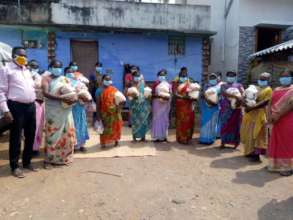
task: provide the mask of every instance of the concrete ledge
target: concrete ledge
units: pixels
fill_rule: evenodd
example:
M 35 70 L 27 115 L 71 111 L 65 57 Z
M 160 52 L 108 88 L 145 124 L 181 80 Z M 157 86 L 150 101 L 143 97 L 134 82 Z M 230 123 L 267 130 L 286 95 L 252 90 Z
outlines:
M 211 12 L 209 6 L 193 5 L 187 5 L 150 4 L 126 2 L 104 1 L 85 0 L 81 1 L 73 0 L 61 0 L 58 2 L 38 3 L 23 3 L 19 9 L 17 4 L 13 2 L 9 3 L 0 4 L 0 24 L 7 24 L 52 25 L 60 26 L 64 26 L 68 25 L 119 29 L 148 30 L 173 31 L 194 34 L 212 34 L 210 27 Z

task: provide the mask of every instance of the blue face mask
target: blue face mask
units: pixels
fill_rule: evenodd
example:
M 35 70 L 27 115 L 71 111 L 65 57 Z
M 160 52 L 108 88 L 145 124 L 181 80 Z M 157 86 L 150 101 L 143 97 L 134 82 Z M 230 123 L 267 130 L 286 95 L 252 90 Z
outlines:
M 67 73 L 66 76 L 67 77 L 71 79 L 74 79 L 74 74 L 72 73 Z
M 235 83 L 237 79 L 236 77 L 227 77 L 227 82 L 230 83 Z
M 209 82 L 209 84 L 215 86 L 213 85 L 217 85 L 217 79 L 210 79 Z
M 54 76 L 59 76 L 63 75 L 62 68 L 51 68 L 50 71 Z
M 103 83 L 105 86 L 109 86 L 112 85 L 113 81 L 112 83 L 112 80 L 104 80 Z
M 74 71 L 77 71 L 78 70 L 78 66 L 76 65 L 72 66 L 71 65 L 71 69 Z
M 266 80 L 258 80 L 258 84 L 260 87 L 264 87 L 268 86 L 268 81 Z
M 102 67 L 96 67 L 96 72 L 101 73 L 102 73 L 103 69 Z
M 179 81 L 182 83 L 186 82 L 188 79 L 188 77 L 179 77 Z
M 286 77 L 280 77 L 279 82 L 280 80 L 280 84 L 283 86 L 287 86 L 291 84 L 292 82 L 292 77 L 288 77 L 290 76 Z
M 167 80 L 166 76 L 159 76 L 158 79 L 160 82 L 166 81 Z
M 140 81 L 141 77 L 142 76 L 136 76 L 133 78 L 135 82 L 136 82 Z

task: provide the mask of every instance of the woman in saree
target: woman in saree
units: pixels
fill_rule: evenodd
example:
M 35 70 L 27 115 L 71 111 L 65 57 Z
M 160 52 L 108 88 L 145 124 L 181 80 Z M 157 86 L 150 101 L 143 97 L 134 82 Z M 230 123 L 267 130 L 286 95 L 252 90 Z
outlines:
M 150 127 L 151 115 L 151 101 L 147 98 L 144 96 L 145 84 L 143 77 L 143 76 L 138 70 L 133 72 L 133 77 L 132 86 L 137 88 L 138 92 L 138 96 L 133 96 L 133 99 L 129 101 L 129 106 L 131 117 L 132 132 L 133 140 L 134 142 L 138 140 L 139 138 L 142 142 L 146 141 L 146 134 L 148 131 Z
M 209 100 L 206 96 L 205 91 L 209 88 L 214 87 L 216 90 L 216 87 L 218 83 L 217 79 L 217 75 L 212 73 L 209 77 L 207 85 L 203 87 L 203 93 L 200 100 L 201 120 L 200 134 L 199 143 L 202 144 L 210 145 L 214 143 L 218 135 L 218 129 L 219 111 L 219 107 L 218 103 L 214 103 Z M 219 89 L 217 89 L 216 92 L 219 93 Z
M 293 72 L 283 72 L 280 77 L 280 82 L 281 86 L 275 89 L 273 93 L 272 98 L 270 112 L 270 121 L 272 124 L 272 131 L 268 151 L 268 155 L 269 161 L 268 170 L 278 172 L 284 176 L 288 176 L 292 175 L 293 167 L 293 137 L 292 133 L 293 123 L 293 87 L 292 82 Z
M 121 106 L 117 106 L 115 102 L 115 94 L 118 90 L 112 85 L 113 83 L 110 75 L 104 75 L 102 78 L 102 87 L 97 89 L 96 93 L 97 115 L 97 120 L 102 122 L 104 128 L 103 132 L 100 136 L 100 143 L 102 148 L 104 148 L 108 145 L 113 144 L 117 147 L 121 138 L 121 132 L 123 123 L 121 113 Z
M 188 76 L 187 70 L 186 68 L 182 68 L 179 74 L 178 80 L 176 80 L 173 84 L 173 91 L 175 91 L 175 95 L 176 121 L 176 139 L 178 143 L 186 145 L 189 144 L 192 138 L 194 130 L 195 117 L 194 106 L 194 100 L 191 99 L 188 95 L 188 87 L 191 80 L 190 80 Z
M 76 102 L 73 106 L 72 108 L 72 112 L 73 116 L 76 135 L 77 142 L 74 149 L 75 152 L 79 151 L 84 153 L 85 152 L 86 152 L 85 144 L 86 142 L 89 138 L 88 127 L 86 109 L 85 104 L 89 102 L 90 100 L 83 97 L 80 97 L 81 101 Z M 69 69 L 70 72 L 66 74 L 66 77 L 70 79 L 70 81 L 73 87 L 78 90 L 81 86 L 85 85 L 84 81 L 83 83 L 85 77 L 80 73 L 76 75 L 74 74 L 70 68 Z
M 45 99 L 45 160 L 44 164 L 45 168 L 50 168 L 50 165 L 67 165 L 73 161 L 73 156 L 74 146 L 76 143 L 74 123 L 72 115 L 72 110 L 71 105 L 77 101 L 77 96 L 73 96 L 66 98 L 61 98 L 61 94 L 56 90 L 57 86 L 62 85 L 70 85 L 70 81 L 63 75 L 62 64 L 59 60 L 55 60 L 50 63 L 49 68 L 49 73 L 44 75 L 42 83 L 43 92 Z
M 237 76 L 236 72 L 227 72 L 226 76 L 227 82 L 221 86 L 221 91 L 220 110 L 221 132 L 221 149 L 225 148 L 227 144 L 233 145 L 235 150 L 239 146 L 240 142 L 240 129 L 242 118 L 241 102 L 242 98 L 231 94 L 226 91 L 230 88 L 236 88 L 242 94 L 244 90 L 242 85 L 239 83 L 237 83 Z M 232 106 L 229 97 L 237 100 L 236 106 L 235 110 Z
M 38 156 L 40 151 L 40 148 L 42 144 L 43 138 L 44 118 L 45 111 L 44 100 L 42 89 L 41 87 L 42 77 L 39 73 L 39 65 L 37 61 L 36 60 L 32 60 L 28 63 L 28 67 L 32 75 L 35 84 L 36 98 L 35 104 L 36 108 L 36 129 L 34 142 L 33 149 L 33 154 L 34 156 Z
M 257 98 L 257 104 L 253 107 L 248 107 L 244 102 L 245 109 L 245 113 L 243 117 L 240 133 L 241 135 L 241 141 L 244 146 L 244 155 L 250 158 L 251 162 L 260 162 L 260 155 L 264 155 L 266 153 L 268 132 L 267 121 L 267 108 L 272 96 L 272 90 L 269 85 L 270 75 L 269 73 L 262 73 L 259 78 L 258 82 L 259 90 Z
M 151 131 L 152 139 L 156 142 L 167 142 L 167 138 L 169 125 L 169 117 L 171 105 L 171 86 L 167 81 L 167 71 L 165 70 L 160 70 L 157 75 L 158 79 L 154 84 L 152 90 L 153 95 L 152 106 L 152 127 Z M 162 95 L 158 90 L 157 92 L 157 87 L 162 83 L 167 86 L 169 97 L 167 96 L 162 96 Z

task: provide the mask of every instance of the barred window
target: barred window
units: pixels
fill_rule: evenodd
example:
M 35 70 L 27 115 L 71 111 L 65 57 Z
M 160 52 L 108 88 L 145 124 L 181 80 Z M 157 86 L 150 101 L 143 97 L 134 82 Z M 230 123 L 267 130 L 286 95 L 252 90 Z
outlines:
M 168 53 L 169 55 L 180 56 L 185 55 L 185 37 L 178 37 L 170 36 L 168 40 Z

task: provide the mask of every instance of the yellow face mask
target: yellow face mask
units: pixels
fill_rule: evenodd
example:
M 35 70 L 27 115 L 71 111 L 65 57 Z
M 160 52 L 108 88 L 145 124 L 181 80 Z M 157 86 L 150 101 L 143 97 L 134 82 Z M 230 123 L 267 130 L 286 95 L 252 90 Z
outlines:
M 16 56 L 15 61 L 18 65 L 23 66 L 27 64 L 27 58 L 24 56 Z

